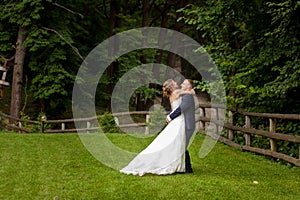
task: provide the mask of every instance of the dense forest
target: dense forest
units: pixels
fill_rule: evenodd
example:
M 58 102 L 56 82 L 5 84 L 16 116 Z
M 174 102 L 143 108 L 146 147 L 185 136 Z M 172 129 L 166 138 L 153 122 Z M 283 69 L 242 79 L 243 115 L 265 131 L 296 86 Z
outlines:
M 72 118 L 72 93 L 74 81 L 79 67 L 89 52 L 104 40 L 116 34 L 130 29 L 144 27 L 161 27 L 175 30 L 187 35 L 200 43 L 211 56 L 222 75 L 222 81 L 226 88 L 228 106 L 256 112 L 300 113 L 300 1 L 294 0 L 254 0 L 250 1 L 240 0 L 117 0 L 104 1 L 87 0 L 2 0 L 0 18 L 0 73 L 0 96 L 0 110 L 15 117 L 26 116 L 36 117 L 42 113 L 53 119 Z M 197 81 L 197 92 L 210 92 L 207 88 L 210 83 L 203 80 L 183 59 L 169 52 L 152 49 L 146 49 L 132 52 L 119 58 L 108 67 L 100 81 L 96 99 L 97 110 L 101 113 L 110 110 L 110 98 L 114 85 L 123 74 L 134 67 L 146 63 L 161 63 L 176 68 L 185 76 Z M 154 96 L 161 97 L 161 86 L 150 84 L 137 90 L 132 105 L 134 110 L 147 110 L 153 103 Z M 153 74 L 157 72 L 153 67 Z

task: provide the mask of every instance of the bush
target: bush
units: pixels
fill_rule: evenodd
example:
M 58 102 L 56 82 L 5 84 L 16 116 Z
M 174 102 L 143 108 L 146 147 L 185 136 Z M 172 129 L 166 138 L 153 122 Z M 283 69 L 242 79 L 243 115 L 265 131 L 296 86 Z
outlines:
M 155 134 L 160 132 L 166 125 L 166 115 L 165 111 L 163 107 L 157 107 L 159 108 L 155 108 L 153 112 L 150 115 L 150 121 L 147 125 L 149 129 L 149 133 L 151 134 Z
M 116 124 L 114 117 L 110 114 L 106 112 L 106 113 L 102 114 L 104 115 L 99 115 L 98 118 L 99 123 L 101 128 L 104 133 L 116 133 L 120 132 L 120 130 L 118 126 Z
M 4 129 L 5 125 L 5 123 L 3 118 L 0 114 L 0 131 Z

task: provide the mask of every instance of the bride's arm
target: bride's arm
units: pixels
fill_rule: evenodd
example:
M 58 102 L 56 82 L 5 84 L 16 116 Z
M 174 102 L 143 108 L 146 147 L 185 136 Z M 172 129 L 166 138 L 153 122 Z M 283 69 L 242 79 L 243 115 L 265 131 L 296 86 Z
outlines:
M 193 89 L 188 91 L 182 90 L 183 89 L 178 89 L 174 91 L 173 92 L 174 95 L 177 99 L 180 95 L 187 94 L 195 94 L 195 91 Z

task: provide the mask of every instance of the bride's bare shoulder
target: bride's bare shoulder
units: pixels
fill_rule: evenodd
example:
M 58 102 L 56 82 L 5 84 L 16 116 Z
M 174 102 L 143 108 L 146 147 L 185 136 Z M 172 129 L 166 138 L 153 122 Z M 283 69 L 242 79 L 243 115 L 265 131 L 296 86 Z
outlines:
M 182 90 L 181 89 L 177 89 L 173 91 L 172 94 L 175 98 L 176 99 L 182 94 Z

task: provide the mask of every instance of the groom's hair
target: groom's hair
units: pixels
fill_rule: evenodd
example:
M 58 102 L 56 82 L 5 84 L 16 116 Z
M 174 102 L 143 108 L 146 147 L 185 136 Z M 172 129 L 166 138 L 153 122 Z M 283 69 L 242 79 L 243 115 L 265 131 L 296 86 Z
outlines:
M 186 79 L 189 83 L 191 87 L 192 90 L 194 86 L 194 83 L 192 79 Z

